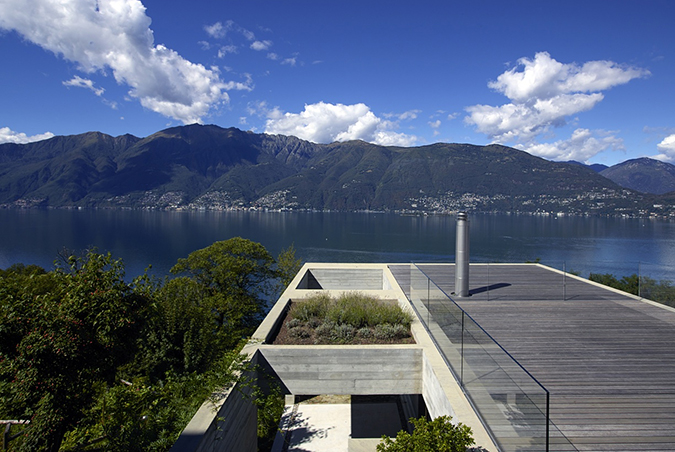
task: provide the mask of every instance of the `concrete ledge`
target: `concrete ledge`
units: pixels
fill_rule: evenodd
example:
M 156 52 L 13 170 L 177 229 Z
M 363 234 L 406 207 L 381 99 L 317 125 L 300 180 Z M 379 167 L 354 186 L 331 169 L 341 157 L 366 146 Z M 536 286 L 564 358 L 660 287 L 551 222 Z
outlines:
M 302 395 L 330 394 L 373 395 L 410 394 L 422 394 L 431 416 L 435 417 L 446 414 L 471 427 L 476 443 L 488 451 L 498 451 L 458 385 L 439 352 L 418 318 L 414 317 L 412 331 L 417 344 L 403 345 L 344 345 L 279 346 L 267 344 L 274 336 L 292 299 L 301 299 L 316 293 L 328 293 L 333 296 L 354 290 L 383 299 L 396 299 L 400 305 L 414 314 L 411 305 L 386 264 L 305 264 L 271 310 L 242 351 L 280 383 L 287 393 Z M 172 449 L 173 452 L 224 450 L 254 451 L 256 446 L 256 423 L 257 413 L 253 404 L 237 388 L 230 390 L 217 406 L 207 402 L 200 409 Z M 347 290 L 296 289 L 307 272 L 315 269 L 364 270 L 381 276 L 381 289 L 360 288 L 358 284 Z M 373 445 L 356 441 L 351 446 L 355 452 Z
M 329 394 L 344 395 L 417 394 L 422 393 L 422 349 L 413 345 L 367 345 L 357 346 L 351 345 L 341 346 L 319 345 L 297 346 L 277 346 L 261 345 L 259 349 L 261 353 L 288 390 L 293 394 L 302 395 Z

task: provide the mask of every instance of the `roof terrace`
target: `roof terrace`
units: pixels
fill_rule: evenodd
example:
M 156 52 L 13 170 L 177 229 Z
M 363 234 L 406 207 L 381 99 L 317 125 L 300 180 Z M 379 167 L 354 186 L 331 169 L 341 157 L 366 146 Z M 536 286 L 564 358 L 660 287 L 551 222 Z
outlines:
M 245 352 L 282 385 L 289 405 L 278 444 L 287 450 L 324 450 L 320 444 L 340 444 L 341 451 L 375 450 L 379 430 L 355 435 L 362 422 L 356 413 L 370 396 L 380 396 L 404 415 L 425 413 L 431 417 L 447 414 L 473 428 L 477 444 L 487 450 L 501 451 L 588 450 L 675 450 L 675 310 L 538 264 L 470 264 L 469 297 L 453 297 L 455 264 L 306 264 L 263 322 Z M 397 301 L 417 314 L 412 329 L 416 344 L 404 345 L 281 346 L 271 344 L 290 302 L 320 291 L 336 292 L 355 290 Z M 215 408 L 207 403 L 194 418 L 172 450 L 255 450 L 255 409 L 245 397 L 245 387 L 227 392 Z M 352 405 L 331 411 L 351 418 L 345 423 L 337 422 L 338 414 L 331 414 L 340 428 L 326 427 L 315 437 L 295 433 L 299 421 L 290 414 L 318 411 L 298 406 L 299 401 L 318 394 L 351 395 Z M 337 431 L 350 436 L 337 442 L 326 441 Z M 353 403 L 366 396 L 364 403 Z

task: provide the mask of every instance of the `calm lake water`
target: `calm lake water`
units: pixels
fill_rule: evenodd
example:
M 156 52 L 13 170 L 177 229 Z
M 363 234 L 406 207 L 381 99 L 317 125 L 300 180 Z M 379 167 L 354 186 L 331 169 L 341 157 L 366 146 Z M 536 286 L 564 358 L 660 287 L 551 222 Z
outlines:
M 51 270 L 58 251 L 64 248 L 79 250 L 94 246 L 124 260 L 128 279 L 140 274 L 151 263 L 154 274 L 165 275 L 177 259 L 217 241 L 239 236 L 262 243 L 273 255 L 293 243 L 298 257 L 305 261 L 322 262 L 454 262 L 455 216 L 405 216 L 390 214 L 340 213 L 240 212 L 185 212 L 30 210 L 0 210 L 0 269 L 18 262 L 40 265 Z M 549 217 L 505 215 L 470 215 L 471 241 L 471 257 L 473 262 L 522 262 L 540 259 L 542 263 L 579 272 L 585 277 L 590 272 L 612 273 L 619 276 L 637 273 L 675 280 L 675 222 L 636 219 Z

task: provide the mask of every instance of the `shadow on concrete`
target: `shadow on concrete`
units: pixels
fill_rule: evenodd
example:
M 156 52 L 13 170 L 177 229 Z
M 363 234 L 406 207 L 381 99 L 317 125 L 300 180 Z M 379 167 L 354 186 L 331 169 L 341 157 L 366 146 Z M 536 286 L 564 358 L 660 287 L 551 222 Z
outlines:
M 470 295 L 473 295 L 490 291 L 492 291 L 503 288 L 511 286 L 511 284 L 509 283 L 497 283 L 487 286 L 480 287 L 478 288 L 472 289 L 469 291 Z
M 353 395 L 351 403 L 351 420 L 352 438 L 380 438 L 383 434 L 391 437 L 395 437 L 399 431 L 408 429 L 408 423 L 403 412 L 400 396 L 394 395 L 370 396 L 357 396 Z

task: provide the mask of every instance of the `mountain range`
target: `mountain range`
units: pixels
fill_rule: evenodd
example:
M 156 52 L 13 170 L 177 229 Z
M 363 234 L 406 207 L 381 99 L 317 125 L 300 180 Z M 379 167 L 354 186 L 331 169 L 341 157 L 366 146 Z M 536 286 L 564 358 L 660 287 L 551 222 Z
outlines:
M 450 212 L 458 210 L 513 212 L 560 212 L 576 214 L 669 215 L 675 195 L 656 195 L 642 192 L 675 190 L 675 166 L 642 158 L 597 171 L 584 165 L 549 161 L 515 149 L 499 145 L 482 146 L 440 143 L 415 147 L 380 146 L 360 141 L 317 144 L 289 136 L 261 134 L 210 125 L 190 125 L 166 129 L 144 138 L 127 135 L 116 137 L 94 132 L 71 136 L 59 136 L 31 144 L 0 144 L 0 206 L 12 207 L 127 208 L 166 209 L 306 209 L 355 211 L 360 210 L 412 212 Z M 653 180 L 669 178 L 673 185 Z

